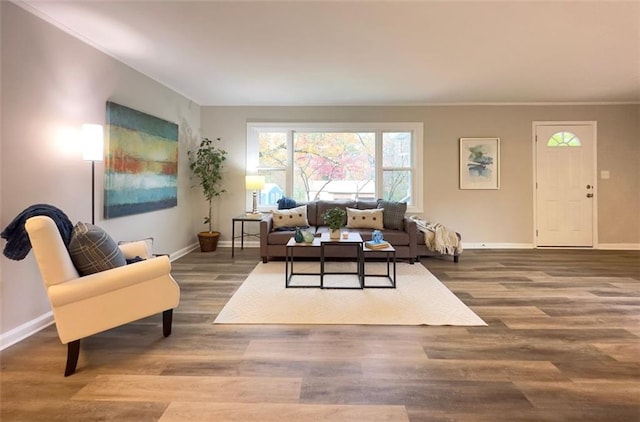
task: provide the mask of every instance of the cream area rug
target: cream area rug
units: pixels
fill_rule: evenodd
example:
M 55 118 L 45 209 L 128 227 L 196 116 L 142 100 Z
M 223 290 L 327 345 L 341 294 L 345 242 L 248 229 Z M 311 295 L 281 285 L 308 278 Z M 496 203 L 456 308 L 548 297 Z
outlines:
M 305 288 L 285 288 L 285 262 L 271 262 L 266 264 L 260 263 L 238 289 L 215 319 L 214 324 L 318 324 L 379 325 L 434 325 L 485 326 L 485 322 L 472 311 L 432 274 L 420 264 L 397 263 L 397 276 L 396 289 L 381 289 L 367 288 L 360 290 Z M 357 285 L 357 277 L 353 275 L 330 275 L 325 280 L 325 285 Z M 355 263 L 329 262 L 325 271 L 350 271 L 355 268 Z M 318 270 L 319 264 L 311 262 L 295 262 L 295 272 L 313 272 Z M 294 276 L 292 284 L 319 284 L 319 276 Z M 367 274 L 384 273 L 387 267 L 383 262 L 367 263 Z M 385 284 L 385 278 L 367 277 L 366 285 Z

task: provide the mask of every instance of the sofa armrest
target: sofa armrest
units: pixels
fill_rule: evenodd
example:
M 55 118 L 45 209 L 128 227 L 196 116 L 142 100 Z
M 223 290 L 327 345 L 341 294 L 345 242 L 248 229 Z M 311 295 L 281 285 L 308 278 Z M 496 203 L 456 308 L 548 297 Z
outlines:
M 269 214 L 264 216 L 260 223 L 260 251 L 263 258 L 267 256 L 268 244 L 268 236 L 271 231 L 273 226 L 273 221 L 272 216 L 273 215 Z
M 63 282 L 49 287 L 48 291 L 52 306 L 58 307 L 88 298 L 97 296 L 166 275 L 170 274 L 171 264 L 167 256 L 162 256 L 119 267 Z
M 417 256 L 417 226 L 415 220 L 405 216 L 404 221 L 404 231 L 408 233 L 409 239 L 410 254 L 413 258 Z

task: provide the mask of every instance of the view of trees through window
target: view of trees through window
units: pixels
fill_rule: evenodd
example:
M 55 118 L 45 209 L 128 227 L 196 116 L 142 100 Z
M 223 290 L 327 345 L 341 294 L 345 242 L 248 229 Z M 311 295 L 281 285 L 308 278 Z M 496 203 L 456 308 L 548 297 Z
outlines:
M 321 199 L 358 199 L 363 200 L 381 198 L 386 200 L 412 202 L 413 183 L 416 169 L 414 131 L 398 131 L 302 130 L 293 128 L 289 130 L 256 130 L 255 149 L 257 153 L 257 171 L 266 177 L 266 186 L 261 190 L 260 206 L 274 206 L 282 196 L 288 196 L 299 202 L 306 202 Z
M 382 136 L 383 160 L 383 191 L 384 199 L 392 201 L 411 202 L 411 197 L 412 151 L 412 140 L 410 132 L 384 132 Z
M 293 193 L 294 199 L 301 201 L 309 201 L 318 199 L 375 198 L 375 133 L 330 133 L 308 132 L 294 132 L 293 140 L 294 150 L 294 162 Z

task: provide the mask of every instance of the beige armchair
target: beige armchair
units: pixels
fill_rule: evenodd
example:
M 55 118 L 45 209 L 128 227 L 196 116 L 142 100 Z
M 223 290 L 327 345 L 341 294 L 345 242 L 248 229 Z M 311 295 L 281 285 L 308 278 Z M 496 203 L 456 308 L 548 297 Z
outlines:
M 81 277 L 75 268 L 57 227 L 53 220 L 45 216 L 36 216 L 28 219 L 25 225 L 50 302 L 58 334 L 62 343 L 68 345 L 65 377 L 75 373 L 80 347 L 80 339 L 161 312 L 163 316 L 163 333 L 165 337 L 171 335 L 172 316 L 173 308 L 178 306 L 180 294 L 179 287 L 170 274 L 171 266 L 168 256 L 150 257 L 145 241 L 130 243 L 119 246 L 127 259 L 137 256 L 150 259 Z

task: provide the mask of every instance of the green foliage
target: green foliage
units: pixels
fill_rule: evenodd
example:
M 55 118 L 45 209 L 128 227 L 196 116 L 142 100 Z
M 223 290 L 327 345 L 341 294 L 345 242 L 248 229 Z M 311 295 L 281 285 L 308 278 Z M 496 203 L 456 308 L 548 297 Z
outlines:
M 223 149 L 215 145 L 213 141 L 208 138 L 203 138 L 197 150 L 193 151 L 188 151 L 189 162 L 189 166 L 194 175 L 199 179 L 199 184 L 202 188 L 203 193 L 209 204 L 209 210 L 208 215 L 204 219 L 204 224 L 208 224 L 209 232 L 212 232 L 212 203 L 214 198 L 218 197 L 223 193 L 227 191 L 221 187 L 222 176 L 222 172 L 227 152 Z M 216 141 L 220 142 L 221 138 L 217 138 Z
M 323 219 L 325 224 L 329 226 L 331 230 L 338 230 L 345 225 L 346 219 L 346 212 L 343 208 L 335 207 L 328 210 L 323 214 Z

